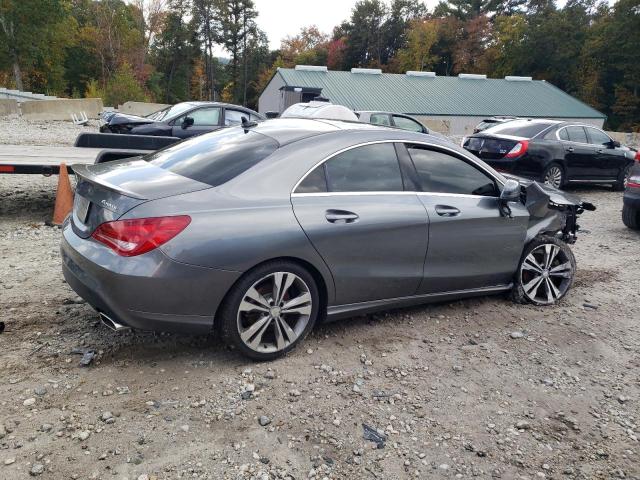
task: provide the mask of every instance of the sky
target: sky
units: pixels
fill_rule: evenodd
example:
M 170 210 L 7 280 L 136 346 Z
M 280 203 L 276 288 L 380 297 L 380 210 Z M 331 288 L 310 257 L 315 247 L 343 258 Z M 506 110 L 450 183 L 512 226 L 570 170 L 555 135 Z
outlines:
M 351 10 L 357 0 L 253 0 L 259 13 L 257 21 L 260 28 L 265 31 L 269 39 L 271 49 L 279 48 L 281 40 L 287 36 L 296 35 L 302 27 L 316 24 L 322 32 L 331 34 L 333 27 L 350 17 Z M 438 0 L 425 0 L 426 7 L 431 10 L 437 5 Z M 567 0 L 558 0 L 557 4 L 562 7 Z

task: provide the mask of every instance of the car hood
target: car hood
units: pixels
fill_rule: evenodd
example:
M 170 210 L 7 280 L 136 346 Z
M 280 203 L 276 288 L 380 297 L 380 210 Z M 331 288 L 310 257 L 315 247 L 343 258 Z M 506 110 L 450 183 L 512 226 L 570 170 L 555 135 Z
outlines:
M 154 121 L 148 118 L 139 116 L 120 113 L 115 113 L 108 121 L 109 125 L 125 125 L 123 124 L 132 125 L 139 125 L 155 123 Z

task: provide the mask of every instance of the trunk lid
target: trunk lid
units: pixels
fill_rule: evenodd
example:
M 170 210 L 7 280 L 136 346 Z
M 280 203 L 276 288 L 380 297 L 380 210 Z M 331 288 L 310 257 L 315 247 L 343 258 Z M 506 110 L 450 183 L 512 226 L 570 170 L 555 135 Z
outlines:
M 92 165 L 72 165 L 77 181 L 71 222 L 74 230 L 81 238 L 88 238 L 101 223 L 116 220 L 133 208 L 148 201 L 210 188 L 211 186 L 182 176 L 153 165 L 138 157 Z
M 481 159 L 490 160 L 502 159 L 517 143 L 523 139 L 519 137 L 505 136 L 490 136 L 481 134 L 468 137 L 465 141 L 463 146 L 465 149 Z

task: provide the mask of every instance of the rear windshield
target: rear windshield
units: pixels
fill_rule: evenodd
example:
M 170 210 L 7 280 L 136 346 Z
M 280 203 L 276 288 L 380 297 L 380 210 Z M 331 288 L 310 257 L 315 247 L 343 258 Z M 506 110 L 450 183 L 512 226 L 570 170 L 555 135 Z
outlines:
M 191 179 L 214 186 L 220 185 L 234 178 L 260 162 L 274 152 L 278 147 L 278 143 L 269 137 L 250 130 L 246 131 L 241 127 L 233 127 L 220 130 L 182 142 L 143 157 L 147 161 L 156 166 Z
M 514 136 L 531 139 L 551 126 L 555 125 L 554 123 L 542 122 L 520 121 L 512 121 L 505 123 L 496 125 L 485 130 L 485 133 Z

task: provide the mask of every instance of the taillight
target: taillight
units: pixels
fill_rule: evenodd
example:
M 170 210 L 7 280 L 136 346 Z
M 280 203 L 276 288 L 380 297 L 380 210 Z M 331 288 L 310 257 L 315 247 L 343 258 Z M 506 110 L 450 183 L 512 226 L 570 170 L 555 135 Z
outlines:
M 107 222 L 99 225 L 92 235 L 94 239 L 113 249 L 117 254 L 127 257 L 139 255 L 155 249 L 173 238 L 181 232 L 190 224 L 191 219 L 188 215 L 178 216 L 155 217 Z
M 528 150 L 529 142 L 526 140 L 520 140 L 505 156 L 505 158 L 515 158 L 523 155 Z

